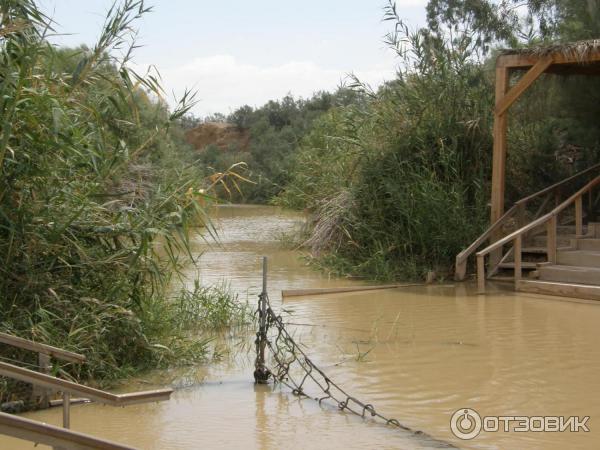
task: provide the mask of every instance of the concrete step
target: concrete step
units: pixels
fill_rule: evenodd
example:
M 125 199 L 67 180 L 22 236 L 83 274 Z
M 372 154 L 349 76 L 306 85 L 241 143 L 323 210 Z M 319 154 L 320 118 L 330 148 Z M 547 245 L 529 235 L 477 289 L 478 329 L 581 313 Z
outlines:
M 582 238 L 580 239 L 576 239 L 576 241 L 577 249 L 582 250 L 595 251 L 599 251 L 600 253 L 600 238 Z
M 568 283 L 595 285 L 600 285 L 600 267 L 586 267 L 566 265 L 543 265 L 538 268 L 539 278 L 540 281 L 550 281 Z
M 554 282 L 530 280 L 520 280 L 517 284 L 517 291 L 549 295 L 581 298 L 591 300 L 600 300 L 600 286 L 595 286 L 583 284 Z
M 600 251 L 582 250 L 568 250 L 566 251 L 561 251 L 557 252 L 557 264 L 562 265 L 574 266 L 595 267 L 600 268 Z

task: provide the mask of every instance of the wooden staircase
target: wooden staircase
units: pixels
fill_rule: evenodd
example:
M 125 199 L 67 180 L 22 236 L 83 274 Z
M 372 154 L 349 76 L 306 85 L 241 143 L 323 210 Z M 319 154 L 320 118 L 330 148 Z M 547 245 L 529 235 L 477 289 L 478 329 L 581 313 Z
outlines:
M 594 221 L 600 211 L 600 196 L 597 188 L 600 184 L 599 165 L 595 165 L 582 172 L 519 201 L 470 246 L 456 257 L 456 280 L 465 279 L 467 258 L 477 251 L 477 270 L 478 292 L 484 294 L 487 280 L 513 282 L 517 291 L 600 300 L 600 222 Z M 560 195 L 570 186 L 574 193 L 562 201 Z M 526 209 L 536 203 L 536 213 L 530 213 Z M 481 251 L 476 250 L 488 241 L 492 242 Z M 545 207 L 552 203 L 551 210 Z M 591 174 L 596 176 L 589 180 Z
M 516 286 L 519 291 L 555 295 L 576 297 L 595 300 L 600 300 L 600 223 L 590 223 L 587 228 L 587 233 L 583 236 L 571 238 L 569 247 L 557 250 L 556 264 L 541 263 L 530 275 L 528 279 L 521 279 Z

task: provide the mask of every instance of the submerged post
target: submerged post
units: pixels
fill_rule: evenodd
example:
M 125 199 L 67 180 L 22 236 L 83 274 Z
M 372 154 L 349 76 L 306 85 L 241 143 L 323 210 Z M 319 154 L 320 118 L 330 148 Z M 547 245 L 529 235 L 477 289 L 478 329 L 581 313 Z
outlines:
M 263 274 L 263 282 L 262 291 L 259 295 L 258 309 L 259 325 L 259 329 L 257 333 L 256 344 L 256 356 L 254 376 L 255 383 L 262 384 L 267 384 L 270 373 L 265 364 L 265 353 L 267 334 L 267 257 L 263 257 L 263 262 L 262 266 Z
M 70 412 L 71 396 L 70 392 L 63 392 L 63 428 L 69 429 L 70 427 Z

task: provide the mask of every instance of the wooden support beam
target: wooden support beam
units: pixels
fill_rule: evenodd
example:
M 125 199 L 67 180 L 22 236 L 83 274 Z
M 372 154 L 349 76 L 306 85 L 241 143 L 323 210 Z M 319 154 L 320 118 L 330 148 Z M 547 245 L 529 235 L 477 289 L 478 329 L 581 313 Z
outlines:
M 550 56 L 540 58 L 531 69 L 504 95 L 500 99 L 496 104 L 495 111 L 496 115 L 504 115 L 508 109 L 533 83 L 536 80 L 540 77 L 553 62 L 553 58 Z
M 282 290 L 282 297 L 288 297 L 331 294 L 377 290 L 391 289 L 396 288 L 420 286 L 424 286 L 424 284 L 418 284 L 414 283 L 412 284 L 395 284 L 389 285 L 367 286 L 340 287 L 332 288 L 322 288 L 304 289 Z
M 491 208 L 491 218 L 490 223 L 494 224 L 498 220 L 504 215 L 505 170 L 507 142 L 507 113 L 501 114 L 494 113 L 493 142 L 492 175 Z M 496 67 L 496 86 L 495 93 L 497 106 L 502 101 L 508 89 L 509 83 L 509 70 L 503 67 Z M 501 249 L 490 254 L 489 266 L 494 267 L 501 260 Z M 497 230 L 491 237 L 491 242 L 494 242 L 501 238 L 501 230 Z
M 492 189 L 491 208 L 491 223 L 495 223 L 503 214 L 504 210 L 504 198 L 506 147 L 507 121 L 506 114 L 499 114 L 495 113 L 493 135 L 494 140 L 493 147 Z M 508 88 L 509 76 L 508 69 L 501 67 L 496 69 L 496 105 L 500 103 Z

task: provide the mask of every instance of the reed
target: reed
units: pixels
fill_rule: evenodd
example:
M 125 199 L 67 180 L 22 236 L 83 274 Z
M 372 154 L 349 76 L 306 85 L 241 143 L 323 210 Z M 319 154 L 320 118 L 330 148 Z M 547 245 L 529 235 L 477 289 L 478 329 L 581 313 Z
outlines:
M 137 74 L 127 66 L 135 46 L 135 21 L 150 11 L 143 1 L 125 0 L 111 7 L 96 45 L 91 48 L 58 49 L 45 40 L 53 25 L 32 0 L 11 0 L 0 3 L 0 178 L 0 330 L 85 354 L 89 362 L 81 367 L 54 367 L 74 377 L 106 381 L 144 369 L 205 359 L 210 334 L 195 338 L 189 332 L 197 326 L 191 318 L 202 319 L 204 329 L 223 326 L 236 309 L 227 290 L 200 290 L 171 297 L 169 287 L 184 263 L 190 263 L 189 237 L 200 224 L 211 230 L 205 209 L 212 198 L 199 188 L 206 185 L 204 169 L 191 159 L 177 123 L 194 103 L 194 93 L 186 92 L 173 109 L 167 109 L 157 73 Z M 33 363 L 32 356 L 1 348 L 0 356 Z M 218 309 L 219 313 L 200 317 L 200 311 Z

